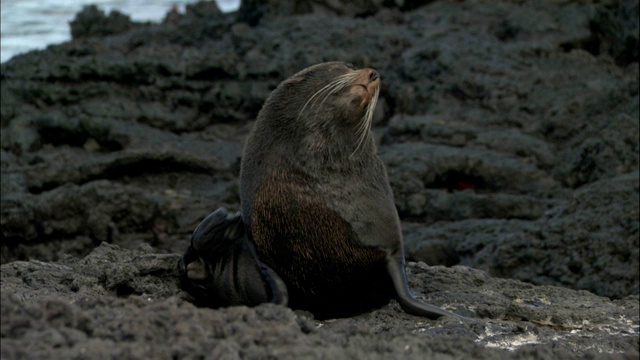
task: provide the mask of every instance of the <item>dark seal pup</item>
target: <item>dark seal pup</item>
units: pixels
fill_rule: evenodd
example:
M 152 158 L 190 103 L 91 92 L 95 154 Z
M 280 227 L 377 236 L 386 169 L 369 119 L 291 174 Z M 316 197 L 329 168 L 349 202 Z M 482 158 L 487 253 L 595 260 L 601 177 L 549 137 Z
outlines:
M 204 304 L 212 306 L 249 305 L 271 302 L 309 311 L 319 318 L 348 316 L 382 306 L 395 297 L 407 313 L 434 318 L 446 315 L 463 317 L 413 298 L 407 284 L 400 224 L 384 164 L 378 157 L 370 128 L 380 88 L 380 76 L 374 69 L 356 69 L 342 62 L 328 62 L 309 67 L 281 83 L 267 99 L 249 136 L 244 151 L 240 176 L 242 213 L 233 215 L 221 208 L 207 217 L 194 232 L 191 245 L 179 262 L 183 286 Z

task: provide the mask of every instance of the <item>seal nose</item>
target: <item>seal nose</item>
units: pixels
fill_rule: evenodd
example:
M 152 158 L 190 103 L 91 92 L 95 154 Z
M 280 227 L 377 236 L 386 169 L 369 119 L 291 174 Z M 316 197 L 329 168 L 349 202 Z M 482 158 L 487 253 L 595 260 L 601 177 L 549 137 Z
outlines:
M 370 81 L 373 81 L 380 78 L 380 76 L 378 72 L 374 69 L 372 69 L 371 72 L 370 77 Z

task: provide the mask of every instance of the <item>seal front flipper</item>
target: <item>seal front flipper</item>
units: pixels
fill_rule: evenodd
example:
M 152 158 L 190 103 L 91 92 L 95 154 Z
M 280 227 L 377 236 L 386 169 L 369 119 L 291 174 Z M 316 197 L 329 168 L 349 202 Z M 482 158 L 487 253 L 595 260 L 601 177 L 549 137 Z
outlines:
M 204 305 L 215 307 L 238 305 L 255 305 L 268 302 L 286 305 L 288 299 L 286 286 L 277 274 L 271 269 L 256 259 L 244 231 L 244 225 L 239 214 L 229 214 L 225 208 L 219 208 L 204 219 L 198 226 L 192 235 L 191 244 L 179 261 L 178 265 L 181 276 L 182 287 Z
M 442 316 L 453 316 L 462 320 L 469 321 L 475 321 L 475 320 L 453 313 L 431 304 L 422 302 L 414 298 L 408 286 L 405 270 L 404 258 L 403 254 L 395 255 L 391 254 L 387 256 L 387 269 L 396 291 L 397 299 L 402 309 L 409 314 L 427 317 L 431 319 L 436 319 Z

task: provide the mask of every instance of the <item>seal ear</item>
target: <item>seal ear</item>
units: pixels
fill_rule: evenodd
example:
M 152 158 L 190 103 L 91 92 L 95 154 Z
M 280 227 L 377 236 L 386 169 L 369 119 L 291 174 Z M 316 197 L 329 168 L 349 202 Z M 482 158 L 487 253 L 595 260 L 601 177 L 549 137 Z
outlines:
M 288 79 L 281 83 L 284 85 L 287 85 L 292 84 L 290 85 L 296 84 L 302 81 L 303 79 L 303 77 L 301 76 L 295 76 L 297 77 L 292 77 Z

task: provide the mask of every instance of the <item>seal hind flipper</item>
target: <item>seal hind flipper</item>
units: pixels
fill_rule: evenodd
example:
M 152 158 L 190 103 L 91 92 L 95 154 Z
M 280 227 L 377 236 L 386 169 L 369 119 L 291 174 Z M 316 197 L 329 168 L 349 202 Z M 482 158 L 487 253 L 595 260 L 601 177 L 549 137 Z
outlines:
M 387 260 L 387 270 L 392 281 L 394 287 L 396 291 L 397 299 L 402 309 L 407 313 L 414 315 L 427 317 L 434 320 L 443 316 L 452 316 L 465 321 L 474 321 L 474 320 L 454 313 L 428 303 L 422 302 L 416 299 L 411 292 L 408 286 L 405 269 L 404 255 L 388 255 Z
M 240 213 L 229 214 L 226 208 L 221 207 L 211 213 L 197 226 L 192 235 L 191 244 L 197 253 L 204 259 L 208 261 L 213 262 L 235 242 L 244 236 L 244 227 Z
M 187 250 L 179 260 L 178 267 L 181 277 L 182 287 L 204 305 L 215 307 L 238 305 L 255 305 L 268 302 L 286 305 L 288 300 L 288 294 L 285 284 L 274 271 L 256 259 L 244 231 L 244 226 L 241 216 L 237 213 L 232 215 L 224 208 L 220 208 L 207 216 L 198 226 L 192 235 L 191 244 Z

